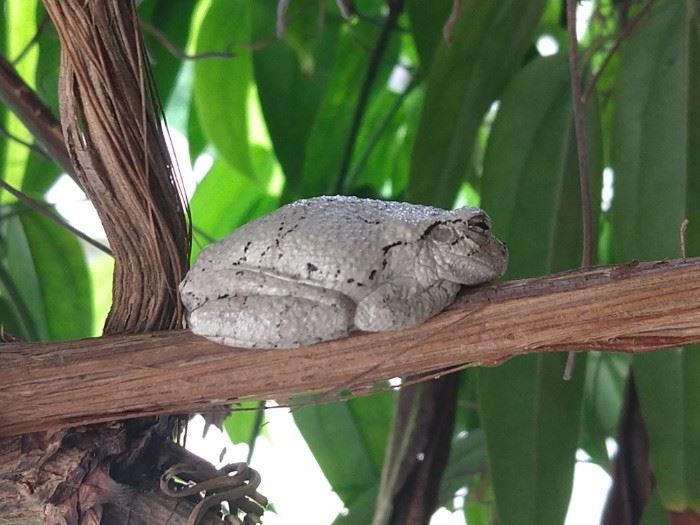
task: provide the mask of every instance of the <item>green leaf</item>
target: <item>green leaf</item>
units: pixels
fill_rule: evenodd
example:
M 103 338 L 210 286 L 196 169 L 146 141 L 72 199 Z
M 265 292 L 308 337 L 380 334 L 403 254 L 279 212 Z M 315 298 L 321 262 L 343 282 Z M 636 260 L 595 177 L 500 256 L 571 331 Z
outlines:
M 640 521 L 640 525 L 670 525 L 667 514 L 663 507 L 656 491 L 654 491 L 651 496 L 644 510 L 642 517 Z
M 223 423 L 223 427 L 233 444 L 248 444 L 248 463 L 252 457 L 258 436 L 264 432 L 264 426 L 266 421 L 264 407 L 260 402 L 244 402 L 233 405 L 230 413 Z
M 147 21 L 163 34 L 172 45 L 184 52 L 188 41 L 192 13 L 197 3 L 190 0 L 144 0 L 139 7 L 139 15 L 141 19 Z M 176 77 L 182 64 L 182 58 L 177 56 L 170 50 L 150 30 L 143 30 L 144 39 L 148 47 L 148 54 L 154 78 L 160 97 L 164 104 L 168 101 L 174 87 Z
M 251 31 L 250 26 L 249 2 L 245 0 L 212 0 L 198 31 L 195 43 L 195 53 L 218 51 L 235 51 L 235 58 L 198 60 L 195 65 L 195 75 L 193 91 L 196 110 L 204 134 L 230 166 L 246 176 L 255 178 L 250 151 L 248 112 L 248 97 L 252 73 L 251 52 L 249 47 Z
M 44 340 L 65 340 L 82 338 L 91 335 L 92 323 L 92 300 L 90 283 L 83 251 L 78 241 L 68 232 L 43 216 L 33 211 L 8 220 L 5 241 L 4 265 L 32 319 L 35 330 L 34 337 Z
M 301 179 L 295 185 L 293 180 L 285 189 L 283 200 L 288 201 L 315 195 L 337 193 L 342 159 L 347 143 L 353 117 L 358 101 L 360 91 L 365 78 L 371 51 L 376 43 L 378 30 L 366 22 L 354 27 L 342 26 L 334 57 L 334 63 L 323 99 L 317 113 L 307 144 Z M 379 72 L 372 91 L 372 96 L 379 91 L 386 89 L 385 82 L 391 69 L 396 62 L 398 50 L 398 38 L 394 37 L 384 53 Z
M 48 328 L 48 335 L 50 340 L 62 340 L 79 339 L 91 335 L 92 321 L 92 294 L 84 252 L 78 240 L 70 233 L 45 217 L 37 213 L 28 213 L 22 216 L 22 224 L 31 249 L 34 266 L 41 291 Z
M 296 6 L 292 2 L 288 26 L 282 39 L 274 38 L 277 1 L 262 0 L 252 3 L 252 17 L 253 37 L 254 41 L 268 41 L 268 45 L 264 46 L 253 54 L 253 62 L 258 95 L 265 120 L 276 155 L 282 167 L 288 184 L 292 187 L 298 186 L 306 156 L 305 152 L 308 139 L 327 85 L 338 36 L 339 23 L 328 19 L 323 31 L 319 32 L 318 23 L 320 4 L 308 6 Z
M 0 253 L 3 273 L 0 277 L 2 282 L 2 293 L 13 309 L 16 318 L 22 320 L 23 330 L 19 335 L 30 340 L 48 340 L 48 327 L 40 288 L 31 249 L 31 245 L 23 228 L 21 216 L 29 212 L 25 212 L 20 215 L 8 218 L 0 225 L 2 233 L 0 237 L 3 249 Z
M 422 92 L 414 88 L 415 84 L 410 84 L 405 92 L 399 94 L 384 90 L 375 97 L 367 111 L 365 123 L 358 137 L 355 159 L 348 176 L 348 183 L 354 193 L 365 191 L 370 186 L 376 195 L 380 193 L 384 196 L 395 197 L 405 190 L 410 163 L 410 153 L 413 143 L 422 101 Z
M 36 93 L 48 107 L 52 110 L 54 115 L 58 116 L 58 76 L 60 67 L 60 48 L 57 44 L 57 36 L 50 23 L 39 36 L 37 44 L 39 50 L 38 61 L 36 67 L 36 82 L 35 89 Z M 51 159 L 44 156 L 32 150 L 28 158 L 21 189 L 27 193 L 43 194 L 53 185 L 63 170 Z M 46 16 L 45 9 L 37 9 L 37 25 Z
M 609 437 L 615 437 L 621 408 L 630 361 L 629 356 L 622 354 L 602 353 L 592 352 L 588 356 L 580 446 L 590 456 L 592 460 L 606 470 L 610 467 L 605 440 Z
M 4 18 L 6 26 L 6 46 L 5 51 L 7 58 L 11 61 L 15 60 L 24 50 L 36 32 L 36 15 L 38 0 L 6 0 L 4 7 Z M 18 189 L 22 186 L 30 151 L 26 146 L 14 140 L 3 140 L 0 145 L 4 151 L 0 158 L 4 162 L 0 167 L 0 176 L 6 181 Z M 22 58 L 18 63 L 13 64 L 17 72 L 31 88 L 35 85 L 38 48 L 34 46 L 23 54 Z M 33 139 L 22 123 L 10 112 L 4 112 L 3 129 L 13 136 L 25 142 L 31 143 Z M 16 199 L 0 189 L 0 202 L 12 202 Z
M 412 156 L 408 200 L 452 208 L 458 188 L 466 175 L 478 129 L 484 114 L 516 68 L 530 43 L 531 37 L 546 2 L 542 0 L 534 0 L 523 4 L 518 0 L 495 2 L 484 0 L 468 0 L 463 3 L 460 18 L 454 29 L 452 46 L 442 41 L 438 44 L 428 78 L 426 95 Z
M 371 522 L 381 471 L 396 395 L 392 392 L 380 392 L 367 397 L 356 398 L 346 402 L 307 406 L 293 411 L 295 422 L 330 484 L 346 506 L 348 513 L 338 517 L 334 523 L 353 524 L 362 524 Z
M 566 55 L 535 60 L 516 75 L 504 94 L 485 153 L 481 205 L 491 214 L 497 234 L 510 246 L 509 278 L 538 275 L 579 266 L 581 249 L 581 218 L 576 149 Z M 573 379 L 567 382 L 561 379 L 567 357 L 562 354 L 540 355 L 515 358 L 496 369 L 479 369 L 479 392 L 482 420 L 486 435 L 493 483 L 500 522 L 504 524 L 554 524 L 563 522 L 569 502 L 579 429 L 585 371 L 585 357 L 579 357 Z M 600 195 L 600 135 L 593 103 L 588 120 L 593 195 Z
M 441 481 L 438 502 L 443 505 L 450 503 L 457 490 L 467 485 L 469 481 L 474 475 L 487 471 L 487 462 L 486 440 L 482 429 L 477 429 L 470 432 L 460 432 L 453 438 L 447 465 Z
M 237 227 L 275 209 L 278 199 L 269 195 L 267 186 L 272 174 L 272 159 L 269 152 L 259 147 L 253 150 L 259 160 L 256 164 L 260 177 L 260 181 L 255 181 L 230 168 L 225 162 L 217 161 L 197 187 L 190 204 L 193 221 L 194 240 L 191 258 L 194 260 L 201 249 L 212 241 L 217 240 L 232 232 Z
M 612 222 L 616 260 L 669 258 L 678 255 L 677 227 L 685 216 L 692 224 L 700 224 L 700 101 L 700 33 L 698 3 L 665 1 L 655 4 L 648 18 L 622 49 L 613 99 L 614 105 L 612 162 L 615 175 L 615 193 Z M 649 436 L 651 459 L 659 500 L 668 511 L 700 510 L 700 408 L 700 347 L 695 346 L 635 357 L 633 366 L 642 410 Z M 689 254 L 700 254 L 700 232 L 691 226 L 686 237 Z
M 411 24 L 412 33 L 421 63 L 421 68 L 426 74 L 429 70 L 437 48 L 443 38 L 443 28 L 448 19 L 453 4 L 452 0 L 435 0 L 428 2 L 421 0 L 408 0 L 407 5 L 407 10 Z

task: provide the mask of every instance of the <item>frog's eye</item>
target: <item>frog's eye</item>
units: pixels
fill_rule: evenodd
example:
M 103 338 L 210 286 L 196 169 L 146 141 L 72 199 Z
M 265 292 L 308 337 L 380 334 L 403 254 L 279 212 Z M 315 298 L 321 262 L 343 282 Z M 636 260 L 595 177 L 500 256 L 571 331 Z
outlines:
M 487 216 L 483 215 L 478 215 L 468 220 L 468 226 L 470 230 L 478 233 L 485 234 L 490 231 L 490 222 Z
M 432 227 L 431 236 L 436 242 L 441 243 L 452 243 L 456 241 L 459 237 L 457 233 L 452 228 L 447 225 L 439 224 L 433 228 Z

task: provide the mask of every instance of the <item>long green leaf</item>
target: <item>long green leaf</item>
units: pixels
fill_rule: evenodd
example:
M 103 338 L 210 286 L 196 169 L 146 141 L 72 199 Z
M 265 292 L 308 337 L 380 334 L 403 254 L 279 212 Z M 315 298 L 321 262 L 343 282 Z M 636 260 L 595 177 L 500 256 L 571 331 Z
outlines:
M 44 304 L 31 250 L 31 245 L 24 230 L 20 216 L 16 216 L 6 219 L 0 226 L 0 240 L 3 249 L 0 253 L 1 262 L 4 267 L 3 278 L 3 294 L 8 299 L 15 312 L 15 317 L 23 320 L 25 334 L 18 334 L 33 340 L 48 340 L 48 326 Z
M 255 41 L 269 41 L 268 45 L 264 46 L 253 55 L 255 79 L 263 113 L 277 157 L 282 166 L 288 185 L 295 187 L 299 184 L 305 159 L 306 145 L 326 87 L 333 60 L 339 27 L 337 21 L 328 20 L 321 32 L 318 27 L 321 5 L 305 6 L 291 3 L 292 11 L 288 16 L 289 22 L 283 39 L 274 38 L 277 1 L 262 0 L 252 3 L 252 19 L 253 37 Z
M 193 92 L 195 105 L 201 128 L 208 139 L 230 166 L 247 176 L 255 178 L 250 151 L 248 113 L 248 97 L 252 73 L 250 42 L 249 0 L 211 0 L 198 31 L 195 46 L 195 53 L 218 51 L 233 51 L 237 54 L 233 58 L 201 60 L 196 62 Z
M 435 0 L 428 2 L 421 0 L 408 0 L 407 9 L 411 25 L 411 29 L 420 60 L 421 67 L 426 74 L 429 70 L 437 48 L 443 37 L 443 28 L 448 19 L 453 2 L 449 0 Z
M 335 193 L 344 151 L 348 142 L 351 125 L 367 70 L 369 58 L 378 35 L 377 27 L 365 23 L 354 27 L 344 25 L 341 29 L 335 52 L 333 69 L 330 74 L 323 100 L 320 105 L 305 149 L 305 161 L 301 176 L 296 185 L 286 186 L 283 200 L 287 201 L 315 195 Z M 389 48 L 384 52 L 376 82 L 373 87 L 372 96 L 385 88 L 386 79 L 397 58 L 398 49 L 398 41 L 395 36 L 391 41 Z
M 216 162 L 197 188 L 190 204 L 193 221 L 193 232 L 194 240 L 191 258 L 194 260 L 201 249 L 208 244 L 225 236 L 236 228 L 249 221 L 271 211 L 276 207 L 277 199 L 269 194 L 266 186 L 272 173 L 271 161 L 269 152 L 255 149 L 260 160 L 257 164 L 260 181 L 254 181 L 233 169 L 227 164 L 220 161 Z M 263 166 L 265 158 L 268 158 L 267 167 Z
M 497 118 L 494 123 L 484 159 L 482 205 L 492 216 L 496 231 L 510 246 L 509 277 L 538 275 L 578 266 L 581 252 L 580 204 L 567 58 L 561 55 L 546 59 L 536 59 L 515 77 L 504 94 Z M 480 369 L 479 374 L 479 391 L 482 420 L 486 435 L 498 513 L 501 524 L 558 524 L 564 521 L 570 495 L 581 411 L 585 361 L 579 358 L 573 380 L 566 382 L 561 379 L 566 357 L 562 355 L 539 355 L 517 358 L 495 369 Z M 591 167 L 594 195 L 599 195 L 600 184 L 599 135 L 595 115 L 592 111 L 589 128 Z
M 139 7 L 139 15 L 141 19 L 149 22 L 167 38 L 169 42 L 181 51 L 185 51 L 189 35 L 191 15 L 197 3 L 190 0 L 144 0 Z M 164 104 L 168 101 L 174 87 L 177 74 L 182 64 L 182 58 L 166 47 L 163 41 L 152 32 L 146 29 L 144 35 L 148 48 L 154 78 L 161 99 Z
M 384 454 L 394 408 L 395 394 L 391 392 L 383 392 L 367 397 L 353 399 L 347 402 L 304 407 L 294 411 L 294 419 L 328 481 L 345 505 L 348 512 L 338 517 L 334 523 L 349 525 L 369 523 L 373 514 Z
M 466 174 L 476 136 L 482 117 L 517 67 L 527 48 L 546 2 L 542 0 L 535 0 L 524 3 L 517 0 L 492 1 L 488 0 L 466 0 L 462 5 L 460 18 L 454 29 L 454 41 L 451 46 L 441 41 L 436 50 L 428 78 L 427 91 L 412 156 L 408 200 L 450 208 L 454 203 L 456 193 Z
M 36 13 L 39 2 L 35 0 L 6 0 L 4 7 L 4 21 L 6 25 L 5 36 L 5 51 L 9 60 L 13 60 L 23 52 L 23 58 L 14 66 L 20 76 L 31 86 L 35 85 L 38 50 L 35 46 L 24 52 L 27 45 L 31 40 L 36 32 Z M 26 146 L 13 140 L 3 138 L 0 142 L 0 147 L 5 150 L 0 158 L 4 162 L 0 167 L 0 177 L 19 189 L 22 185 L 30 152 Z M 25 142 L 32 143 L 32 137 L 24 126 L 11 112 L 5 112 L 4 117 L 3 128 L 11 135 Z M 15 198 L 0 189 L 0 202 L 13 202 Z
M 685 216 L 690 220 L 688 251 L 694 255 L 700 253 L 700 233 L 692 224 L 700 224 L 700 101 L 700 42 L 699 31 L 700 1 L 690 0 L 685 2 L 671 1 L 658 2 L 641 28 L 626 44 L 622 51 L 613 97 L 614 104 L 612 161 L 615 175 L 615 196 L 613 204 L 613 240 L 617 260 L 666 258 L 678 255 L 677 227 Z M 634 358 L 634 369 L 641 407 L 650 439 L 651 457 L 658 497 L 665 509 L 677 511 L 688 509 L 700 512 L 700 407 L 700 346 L 650 354 Z
M 37 43 L 39 53 L 35 76 L 36 77 L 35 90 L 44 103 L 53 111 L 54 115 L 58 115 L 58 79 L 60 60 L 60 48 L 57 44 L 57 38 L 55 33 L 49 25 L 39 36 Z M 24 177 L 22 181 L 22 190 L 28 193 L 42 194 L 48 190 L 56 180 L 62 171 L 58 165 L 51 159 L 47 158 L 33 150 L 28 157 Z M 47 20 L 44 8 L 36 10 L 37 25 L 43 20 Z
M 26 309 L 30 312 L 35 330 L 34 337 L 44 340 L 65 340 L 82 338 L 92 334 L 92 301 L 90 281 L 83 251 L 78 241 L 69 233 L 44 217 L 34 212 L 28 212 L 8 220 L 5 232 L 5 250 L 2 256 L 4 265 Z

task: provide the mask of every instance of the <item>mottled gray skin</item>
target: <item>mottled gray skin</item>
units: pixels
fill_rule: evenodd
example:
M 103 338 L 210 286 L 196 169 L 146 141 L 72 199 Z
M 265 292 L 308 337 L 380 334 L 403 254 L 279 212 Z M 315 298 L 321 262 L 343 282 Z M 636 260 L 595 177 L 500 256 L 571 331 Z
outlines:
M 194 333 L 230 346 L 257 348 L 290 348 L 343 337 L 354 330 L 375 331 L 398 330 L 421 322 L 438 313 L 453 301 L 461 284 L 472 285 L 492 280 L 503 274 L 507 265 L 507 249 L 491 232 L 490 219 L 481 209 L 470 207 L 449 211 L 420 205 L 336 196 L 300 200 L 239 228 L 229 236 L 203 250 L 180 286 L 182 300 L 188 312 L 188 323 Z

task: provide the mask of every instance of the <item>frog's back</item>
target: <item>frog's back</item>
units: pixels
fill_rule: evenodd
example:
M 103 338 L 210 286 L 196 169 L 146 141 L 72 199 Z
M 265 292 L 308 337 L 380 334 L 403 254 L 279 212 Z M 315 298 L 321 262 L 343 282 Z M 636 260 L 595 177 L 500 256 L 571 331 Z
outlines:
M 269 271 L 281 276 L 315 282 L 347 292 L 349 288 L 368 286 L 380 270 L 389 246 L 419 240 L 427 225 L 448 217 L 450 212 L 436 208 L 405 203 L 379 201 L 352 197 L 327 196 L 297 201 L 239 228 L 228 237 L 208 248 L 202 257 L 215 261 L 223 268 L 237 265 Z

